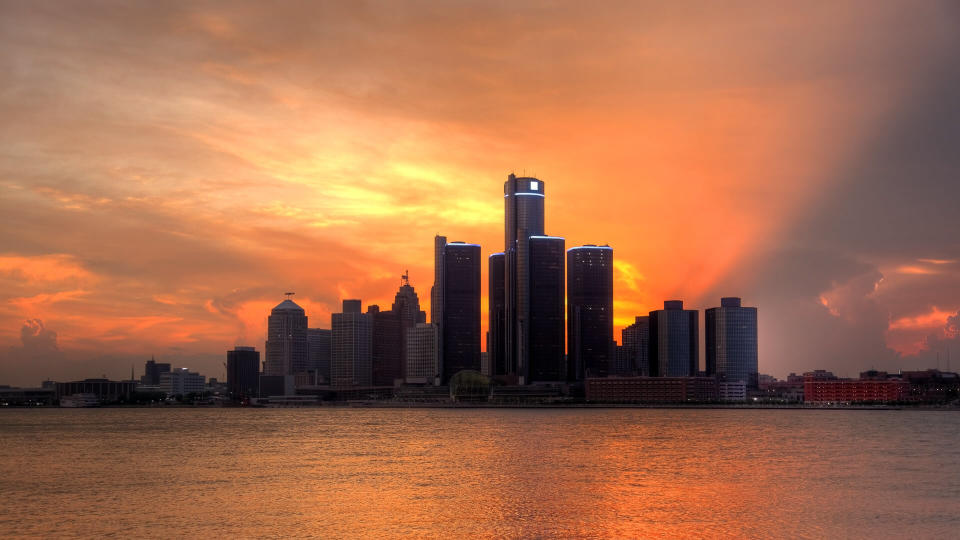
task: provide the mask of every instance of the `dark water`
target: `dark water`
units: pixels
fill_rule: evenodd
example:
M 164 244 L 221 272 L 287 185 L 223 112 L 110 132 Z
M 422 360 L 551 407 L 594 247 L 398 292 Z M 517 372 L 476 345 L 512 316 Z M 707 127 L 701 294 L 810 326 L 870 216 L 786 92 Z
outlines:
M 287 410 L 196 409 L 0 410 L 0 536 L 5 537 L 355 537 L 813 537 L 957 538 L 960 533 L 960 413 L 927 411 L 695 410 L 434 410 L 328 409 Z

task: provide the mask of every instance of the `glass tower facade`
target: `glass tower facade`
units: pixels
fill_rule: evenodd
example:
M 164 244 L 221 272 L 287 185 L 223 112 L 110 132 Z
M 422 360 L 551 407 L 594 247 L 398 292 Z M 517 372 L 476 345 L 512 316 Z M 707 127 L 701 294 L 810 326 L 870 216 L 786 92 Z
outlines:
M 544 235 L 544 215 L 545 187 L 543 181 L 530 177 L 520 177 L 510 174 L 504 185 L 505 223 L 505 344 L 507 371 L 521 376 L 519 382 L 524 383 L 522 375 L 528 371 L 527 335 L 529 331 L 529 281 L 530 277 L 529 260 L 529 237 Z
M 683 310 L 683 301 L 673 300 L 664 302 L 664 309 L 649 312 L 649 356 L 651 376 L 672 377 L 690 377 L 698 375 L 699 357 L 699 314 L 697 310 Z
M 260 353 L 253 347 L 243 347 L 239 346 L 232 350 L 227 352 L 227 386 L 230 397 L 237 400 L 247 397 L 256 397 L 258 393 L 258 386 L 260 371 Z
M 444 262 L 443 317 L 440 330 L 442 334 L 442 379 L 444 385 L 453 375 L 462 370 L 480 370 L 481 332 L 481 249 L 479 245 L 459 242 L 452 242 L 445 245 Z
M 529 238 L 529 329 L 525 346 L 528 353 L 528 367 L 523 376 L 527 382 L 557 382 L 566 380 L 564 350 L 565 343 L 564 314 L 564 268 L 565 240 L 559 237 L 533 236 Z
M 715 375 L 722 380 L 745 382 L 749 388 L 756 388 L 758 380 L 758 350 L 757 307 L 742 307 L 740 298 L 728 297 L 721 299 L 721 306 L 707 309 L 705 313 L 705 324 L 706 370 L 708 375 Z
M 582 380 L 586 377 L 603 377 L 608 376 L 615 352 L 613 347 L 613 251 L 611 247 L 589 245 L 568 249 L 567 254 L 567 377 L 569 381 Z
M 361 300 L 343 300 L 343 313 L 332 313 L 331 332 L 331 384 L 338 387 L 353 386 L 370 386 L 372 382 L 372 320 L 369 314 L 361 313 Z
M 291 375 L 307 371 L 309 363 L 309 347 L 307 334 L 308 326 L 308 319 L 301 307 L 288 298 L 273 308 L 268 319 L 268 327 L 265 356 L 264 375 Z
M 496 253 L 489 256 L 489 289 L 488 293 L 489 303 L 489 318 L 487 351 L 490 365 L 491 375 L 498 376 L 508 375 L 506 360 L 505 335 L 506 314 L 505 309 L 505 253 Z
M 624 328 L 621 332 L 623 353 L 625 357 L 625 367 L 629 373 L 644 376 L 649 376 L 649 362 L 648 358 L 649 340 L 649 316 L 637 316 L 634 323 Z

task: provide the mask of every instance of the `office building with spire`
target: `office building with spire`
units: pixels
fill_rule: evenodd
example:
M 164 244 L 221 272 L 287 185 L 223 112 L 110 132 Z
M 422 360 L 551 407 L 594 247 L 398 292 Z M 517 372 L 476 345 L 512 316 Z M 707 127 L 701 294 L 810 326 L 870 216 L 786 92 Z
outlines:
M 587 245 L 567 249 L 567 376 L 570 381 L 582 380 L 587 377 L 605 377 L 609 375 L 615 352 L 613 333 L 613 250 L 608 246 Z
M 273 308 L 268 319 L 267 338 L 265 352 L 264 375 L 292 375 L 306 371 L 309 364 L 308 319 L 303 309 L 289 298 L 294 293 L 288 293 L 285 300 Z

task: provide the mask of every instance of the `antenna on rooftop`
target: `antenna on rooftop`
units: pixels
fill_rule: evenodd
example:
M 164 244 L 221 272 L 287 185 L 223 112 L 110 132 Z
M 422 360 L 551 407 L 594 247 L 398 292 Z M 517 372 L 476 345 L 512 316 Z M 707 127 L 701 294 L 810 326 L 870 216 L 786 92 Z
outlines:
M 404 285 L 409 286 L 409 270 L 405 270 L 404 274 L 402 274 L 401 279 L 401 284 Z
M 296 293 L 293 292 L 286 292 L 284 293 L 287 298 L 288 299 Z

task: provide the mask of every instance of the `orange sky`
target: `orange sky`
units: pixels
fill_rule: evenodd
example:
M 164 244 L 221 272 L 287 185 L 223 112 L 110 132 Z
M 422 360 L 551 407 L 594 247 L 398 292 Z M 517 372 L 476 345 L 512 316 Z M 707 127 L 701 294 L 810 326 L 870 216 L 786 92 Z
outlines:
M 797 232 L 848 185 L 856 185 L 852 171 L 955 49 L 957 20 L 950 4 L 826 3 L 813 5 L 612 3 L 606 6 L 360 3 L 271 6 L 230 2 L 80 5 L 9 3 L 0 8 L 0 64 L 6 81 L 0 96 L 0 224 L 0 382 L 33 384 L 42 377 L 122 376 L 151 355 L 222 378 L 223 351 L 238 343 L 262 347 L 266 315 L 288 290 L 307 311 L 312 326 L 327 327 L 343 296 L 389 305 L 405 269 L 428 311 L 434 233 L 481 244 L 485 255 L 503 249 L 502 183 L 510 171 L 535 175 L 546 182 L 546 232 L 566 238 L 568 247 L 594 242 L 615 247 L 617 329 L 671 297 L 701 309 L 717 304 L 720 295 L 742 295 L 746 304 L 760 306 L 761 370 L 781 374 L 830 365 L 831 358 L 800 352 L 787 323 L 796 311 L 853 328 L 882 318 L 883 346 L 908 355 L 925 350 L 929 333 L 950 337 L 949 317 L 960 311 L 960 295 L 906 303 L 896 294 L 920 283 L 956 284 L 958 245 L 931 242 L 925 249 L 854 253 L 860 242 L 840 249 L 867 269 L 824 276 L 822 284 L 787 300 L 757 284 L 774 277 L 771 255 L 797 246 Z M 866 351 L 849 368 L 876 362 Z

